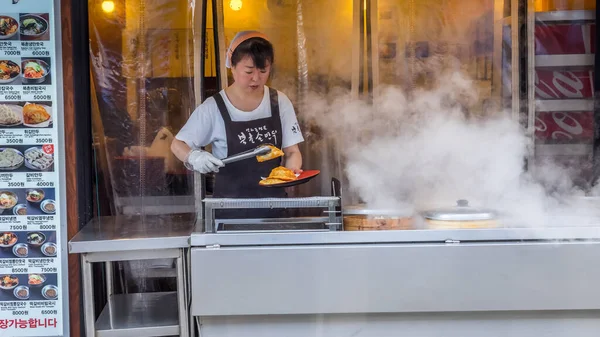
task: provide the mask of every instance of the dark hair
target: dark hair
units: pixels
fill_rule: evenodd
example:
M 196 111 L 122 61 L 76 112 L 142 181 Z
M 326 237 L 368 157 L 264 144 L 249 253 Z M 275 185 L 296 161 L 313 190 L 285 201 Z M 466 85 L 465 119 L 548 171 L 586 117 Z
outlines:
M 238 45 L 234 51 L 231 58 L 231 65 L 234 66 L 246 56 L 250 56 L 258 69 L 265 69 L 268 63 L 272 65 L 274 61 L 274 50 L 272 44 L 268 41 L 259 37 L 255 37 L 247 40 Z

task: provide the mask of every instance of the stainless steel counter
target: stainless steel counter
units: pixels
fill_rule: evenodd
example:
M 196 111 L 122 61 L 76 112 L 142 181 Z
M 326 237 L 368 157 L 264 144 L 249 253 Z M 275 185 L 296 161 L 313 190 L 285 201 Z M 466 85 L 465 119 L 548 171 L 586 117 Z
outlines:
M 452 336 L 528 337 L 534 335 L 551 337 L 594 336 L 600 324 L 600 272 L 593 267 L 600 258 L 600 227 L 595 219 L 583 222 L 570 217 L 572 227 L 384 231 L 358 232 L 286 232 L 191 234 L 191 270 L 192 298 L 191 314 L 196 317 L 202 336 L 258 337 L 293 336 L 377 337 L 397 335 L 399 331 L 411 336 Z
M 126 294 L 113 295 L 109 299 L 96 324 L 97 330 L 95 335 L 99 337 L 106 336 L 112 337 L 119 336 L 129 337 L 136 330 L 139 337 L 141 330 L 148 331 L 151 336 L 171 336 L 180 334 L 178 311 L 178 302 L 177 293 L 173 292 L 167 293 L 148 293 Z
M 185 337 L 190 336 L 189 321 L 189 285 L 187 276 L 189 244 L 190 235 L 194 228 L 196 218 L 195 214 L 103 217 L 93 220 L 80 231 L 69 243 L 69 252 L 81 255 L 85 328 L 87 336 L 170 336 L 176 334 Z M 175 263 L 173 273 L 177 281 L 177 292 L 169 294 L 140 293 L 136 294 L 114 294 L 112 286 L 112 262 L 119 261 L 153 260 L 154 259 L 173 259 Z M 92 263 L 104 263 L 106 270 L 108 302 L 97 321 L 95 320 Z
M 101 217 L 93 220 L 69 241 L 69 253 L 82 253 L 162 249 L 183 248 L 189 247 L 189 239 L 194 227 L 196 214 L 180 214 L 176 215 L 128 216 Z
M 205 234 L 197 232 L 191 233 L 191 247 L 214 246 L 250 246 L 273 245 L 319 245 L 383 243 L 442 243 L 475 242 L 514 241 L 542 241 L 565 240 L 600 240 L 600 226 L 587 226 L 585 227 L 529 228 L 474 229 L 456 230 L 412 230 L 390 231 L 320 232 L 316 231 L 310 232 L 270 232 L 258 233 L 254 232 L 236 233 Z

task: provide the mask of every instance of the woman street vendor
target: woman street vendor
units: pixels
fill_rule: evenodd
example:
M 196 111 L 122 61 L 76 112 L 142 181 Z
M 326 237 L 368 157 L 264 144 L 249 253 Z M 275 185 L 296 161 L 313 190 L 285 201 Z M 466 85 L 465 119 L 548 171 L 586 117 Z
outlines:
M 238 32 L 227 50 L 226 67 L 231 69 L 234 81 L 230 86 L 204 101 L 193 113 L 172 142 L 171 149 L 175 156 L 184 162 L 188 168 L 202 173 L 217 172 L 213 197 L 218 198 L 251 198 L 286 197 L 284 188 L 268 188 L 259 186 L 260 177 L 267 177 L 272 169 L 282 165 L 298 174 L 302 172 L 302 157 L 298 144 L 304 141 L 292 103 L 285 94 L 266 86 L 274 63 L 274 50 L 272 45 L 264 34 L 254 31 Z M 284 154 L 282 159 L 259 162 L 252 159 L 235 162 L 225 166 L 220 159 L 249 150 L 266 143 L 271 144 L 283 150 Z M 277 212 L 259 210 L 262 212 L 227 212 L 234 217 L 269 217 Z M 200 149 L 210 144 L 212 145 L 212 153 Z

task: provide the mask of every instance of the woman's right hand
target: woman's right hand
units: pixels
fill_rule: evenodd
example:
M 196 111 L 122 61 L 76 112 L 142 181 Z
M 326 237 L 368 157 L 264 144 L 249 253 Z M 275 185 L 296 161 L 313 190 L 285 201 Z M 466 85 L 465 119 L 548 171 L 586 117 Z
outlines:
M 212 172 L 218 172 L 220 168 L 224 166 L 223 162 L 215 157 L 211 153 L 201 150 L 194 150 L 187 156 L 187 163 L 196 171 L 205 174 Z

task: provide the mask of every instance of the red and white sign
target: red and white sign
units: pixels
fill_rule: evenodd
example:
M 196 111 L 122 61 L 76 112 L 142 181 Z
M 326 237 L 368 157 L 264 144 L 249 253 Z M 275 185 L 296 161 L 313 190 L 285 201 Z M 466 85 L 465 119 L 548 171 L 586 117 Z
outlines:
M 541 143 L 587 143 L 593 141 L 594 135 L 594 118 L 592 110 L 585 112 L 537 112 L 535 127 L 535 133 L 536 139 Z
M 595 41 L 595 32 L 596 34 L 595 24 L 581 23 L 570 24 L 540 25 L 535 25 L 535 55 L 542 55 L 580 54 L 594 54 L 596 50 Z
M 536 69 L 535 88 L 536 99 L 578 99 L 593 98 L 594 88 L 594 78 L 593 69 L 566 71 L 561 68 L 556 70 L 543 68 Z
M 47 154 L 54 154 L 54 145 L 52 144 L 46 144 L 42 146 L 42 148 L 43 152 Z

